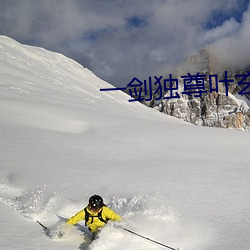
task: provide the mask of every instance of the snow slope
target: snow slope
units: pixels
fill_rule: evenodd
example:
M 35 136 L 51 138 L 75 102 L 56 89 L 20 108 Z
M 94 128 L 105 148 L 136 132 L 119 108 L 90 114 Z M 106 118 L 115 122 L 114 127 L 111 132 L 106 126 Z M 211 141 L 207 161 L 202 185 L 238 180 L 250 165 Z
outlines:
M 103 230 L 98 240 L 91 244 L 84 234 L 85 229 L 83 223 L 68 230 L 63 239 L 51 239 L 45 235 L 40 226 L 36 223 L 37 219 L 53 228 L 59 220 L 58 215 L 68 218 L 84 207 L 87 203 L 89 196 L 96 193 L 102 195 L 107 205 L 123 216 L 122 226 L 172 247 L 181 247 L 185 250 L 210 250 L 214 249 L 227 250 L 235 249 L 248 250 L 250 246 L 250 229 L 249 225 L 250 205 L 249 132 L 197 127 L 159 113 L 140 104 L 128 102 L 129 97 L 121 92 L 99 92 L 100 88 L 109 88 L 108 84 L 80 65 L 62 55 L 39 48 L 22 45 L 7 37 L 0 35 L 0 197 L 1 224 L 0 249 L 79 249 L 102 250 L 106 249 L 137 250 L 163 249 L 161 247 L 109 225 Z

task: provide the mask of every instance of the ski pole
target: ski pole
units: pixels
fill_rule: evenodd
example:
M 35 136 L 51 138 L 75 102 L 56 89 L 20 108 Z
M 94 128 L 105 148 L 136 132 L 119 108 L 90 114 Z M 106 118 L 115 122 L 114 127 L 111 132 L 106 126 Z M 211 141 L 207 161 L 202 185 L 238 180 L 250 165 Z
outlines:
M 42 223 L 37 220 L 37 223 L 43 227 L 45 229 L 43 230 L 48 230 L 48 228 L 42 224 Z
M 174 248 L 166 245 L 162 243 L 156 241 L 144 236 L 130 230 L 125 228 L 121 228 L 124 230 L 130 233 L 145 239 L 152 242 L 167 248 L 173 250 L 181 250 L 178 248 Z

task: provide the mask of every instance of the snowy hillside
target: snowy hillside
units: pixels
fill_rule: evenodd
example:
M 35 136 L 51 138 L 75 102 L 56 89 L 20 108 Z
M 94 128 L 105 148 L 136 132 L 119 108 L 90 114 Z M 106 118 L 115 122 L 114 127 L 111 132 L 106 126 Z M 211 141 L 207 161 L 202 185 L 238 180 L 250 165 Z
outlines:
M 89 196 L 96 193 L 102 195 L 107 205 L 122 216 L 124 227 L 175 248 L 180 247 L 186 250 L 210 250 L 214 249 L 227 250 L 248 250 L 250 246 L 250 203 L 249 132 L 197 127 L 160 113 L 141 104 L 128 102 L 129 97 L 121 92 L 99 92 L 100 88 L 107 88 L 111 86 L 98 78 L 91 72 L 75 62 L 61 55 L 40 48 L 24 46 L 9 38 L 0 35 L 0 195 L 1 228 L 0 249 L 43 249 L 138 250 L 164 249 L 164 248 L 109 225 L 102 232 L 99 238 L 91 244 L 88 238 L 84 236 L 82 227 L 75 226 L 61 239 L 50 239 L 36 222 L 38 220 L 51 227 L 59 221 L 58 215 L 67 218 L 75 214 L 87 204 Z

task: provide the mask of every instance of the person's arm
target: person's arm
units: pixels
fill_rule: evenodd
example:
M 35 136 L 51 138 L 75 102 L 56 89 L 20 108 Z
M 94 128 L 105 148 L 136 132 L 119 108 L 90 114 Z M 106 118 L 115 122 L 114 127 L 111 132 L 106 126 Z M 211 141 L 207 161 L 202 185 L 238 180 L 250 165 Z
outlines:
M 104 213 L 106 218 L 111 220 L 114 221 L 121 222 L 122 219 L 120 215 L 116 214 L 114 211 L 107 207 L 104 207 Z
M 84 209 L 80 211 L 69 219 L 67 222 L 67 224 L 73 225 L 80 221 L 80 220 L 84 220 L 85 218 L 85 213 Z

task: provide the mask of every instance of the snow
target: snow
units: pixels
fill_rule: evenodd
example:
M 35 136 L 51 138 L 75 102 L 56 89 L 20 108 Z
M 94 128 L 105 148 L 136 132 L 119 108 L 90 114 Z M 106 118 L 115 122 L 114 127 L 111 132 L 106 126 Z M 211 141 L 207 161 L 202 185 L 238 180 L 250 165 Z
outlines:
M 233 95 L 230 96 L 233 96 L 235 101 L 239 103 L 237 104 L 244 106 L 242 107 L 249 106 L 250 104 L 250 100 L 248 100 L 245 96 L 237 94 Z
M 0 36 L 0 175 L 0 198 L 1 224 L 0 249 L 81 249 L 100 250 L 109 249 L 132 250 L 141 249 L 146 250 L 163 249 L 163 247 L 114 227 L 112 223 L 102 230 L 100 237 L 92 244 L 85 234 L 84 222 L 67 230 L 63 239 L 50 239 L 36 222 L 37 219 L 51 228 L 65 224 L 58 216 L 69 218 L 85 206 L 90 196 L 94 194 L 102 195 L 106 204 L 123 217 L 122 226 L 157 241 L 175 248 L 180 247 L 186 250 L 238 249 L 248 250 L 250 245 L 250 215 L 250 192 L 249 145 L 250 137 L 248 132 L 194 126 L 172 117 L 167 116 L 136 102 L 128 102 L 130 97 L 119 91 L 101 92 L 99 88 L 108 88 L 113 87 L 100 79 L 87 69 L 62 55 L 39 48 L 22 45 L 8 37 Z

